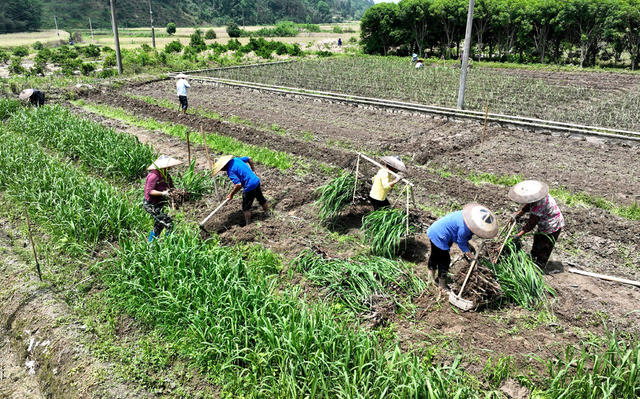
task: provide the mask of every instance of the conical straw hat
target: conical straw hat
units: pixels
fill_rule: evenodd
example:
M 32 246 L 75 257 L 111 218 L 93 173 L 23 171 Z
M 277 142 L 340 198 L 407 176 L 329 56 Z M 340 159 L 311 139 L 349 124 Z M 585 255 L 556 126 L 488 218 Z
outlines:
M 169 168 L 184 163 L 181 161 L 165 155 L 160 155 L 160 157 L 152 164 L 147 168 L 148 170 L 163 169 Z
M 24 100 L 29 99 L 33 93 L 35 91 L 32 89 L 24 89 L 19 95 L 19 99 Z
M 223 167 L 225 167 L 233 157 L 233 155 L 226 155 L 216 159 L 214 164 L 213 173 L 214 175 L 221 171 Z
M 403 173 L 407 173 L 407 169 L 404 163 L 403 163 L 399 157 L 391 156 L 385 156 L 381 158 L 381 163 L 385 164 Z
M 189 78 L 189 76 L 184 74 L 185 73 L 180 73 L 176 75 L 175 74 L 174 78 L 179 79 L 183 78 L 185 79 Z
M 471 203 L 464 207 L 462 212 L 464 221 L 470 230 L 480 238 L 492 238 L 496 236 L 498 232 L 498 224 L 497 219 L 493 213 L 485 207 L 479 204 Z
M 549 191 L 549 188 L 547 184 L 536 180 L 526 180 L 514 185 L 510 190 L 508 194 L 509 198 L 516 202 L 523 204 L 526 204 L 535 202 L 546 197 Z

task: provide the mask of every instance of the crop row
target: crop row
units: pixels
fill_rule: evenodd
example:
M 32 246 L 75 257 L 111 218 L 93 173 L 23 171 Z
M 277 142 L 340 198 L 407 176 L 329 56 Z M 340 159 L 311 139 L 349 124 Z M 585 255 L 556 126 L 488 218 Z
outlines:
M 443 66 L 427 67 L 416 71 L 408 59 L 395 57 L 360 56 L 308 60 L 292 63 L 269 65 L 253 68 L 220 70 L 209 72 L 210 76 L 260 83 L 343 93 L 347 94 L 414 102 L 423 104 L 456 107 L 460 70 Z M 640 118 L 634 110 L 640 106 L 640 94 L 635 90 L 624 92 L 597 89 L 578 85 L 559 85 L 546 82 L 542 79 L 513 74 L 506 70 L 475 68 L 469 71 L 465 96 L 466 109 L 484 111 L 486 106 L 494 113 L 501 113 L 583 124 L 640 130 Z

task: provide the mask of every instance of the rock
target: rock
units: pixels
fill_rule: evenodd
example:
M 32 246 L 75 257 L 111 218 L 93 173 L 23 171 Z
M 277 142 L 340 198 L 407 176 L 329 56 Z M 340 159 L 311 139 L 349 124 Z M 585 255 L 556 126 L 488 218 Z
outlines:
M 513 399 L 527 399 L 529 396 L 529 390 L 525 387 L 521 386 L 518 382 L 513 379 L 508 379 L 501 385 L 500 389 L 508 398 Z

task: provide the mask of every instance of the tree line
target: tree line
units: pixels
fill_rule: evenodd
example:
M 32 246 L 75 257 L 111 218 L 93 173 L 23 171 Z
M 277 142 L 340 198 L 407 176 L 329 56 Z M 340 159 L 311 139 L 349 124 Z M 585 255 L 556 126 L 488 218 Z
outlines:
M 594 66 L 599 61 L 613 61 L 617 64 L 622 64 L 628 55 L 633 70 L 640 58 L 640 0 L 476 0 L 474 9 L 472 55 L 473 59 L 517 62 L 564 63 L 576 62 L 583 66 Z M 451 58 L 459 56 L 465 32 L 468 0 L 401 0 L 398 4 L 388 3 L 377 4 L 367 10 L 361 20 L 361 36 L 364 52 L 371 54 L 387 54 L 394 53 L 400 55 L 416 52 L 421 56 L 436 56 Z

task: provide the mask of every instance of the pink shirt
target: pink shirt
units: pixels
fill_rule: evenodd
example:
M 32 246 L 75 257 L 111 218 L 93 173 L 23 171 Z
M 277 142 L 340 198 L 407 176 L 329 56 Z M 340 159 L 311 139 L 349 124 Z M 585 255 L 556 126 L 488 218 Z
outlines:
M 554 233 L 564 226 L 564 218 L 555 200 L 549 194 L 546 197 L 536 202 L 531 204 L 531 208 L 530 210 L 531 214 L 539 217 L 538 227 L 538 231 L 544 233 Z
M 168 183 L 163 177 L 159 170 L 151 170 L 147 176 L 146 179 L 144 194 L 144 199 L 150 202 L 155 203 L 159 203 L 163 201 L 162 197 L 155 196 L 151 196 L 150 193 L 152 190 L 163 191 L 167 190 L 168 188 L 173 187 L 173 183 L 171 178 L 167 173 L 168 179 Z

